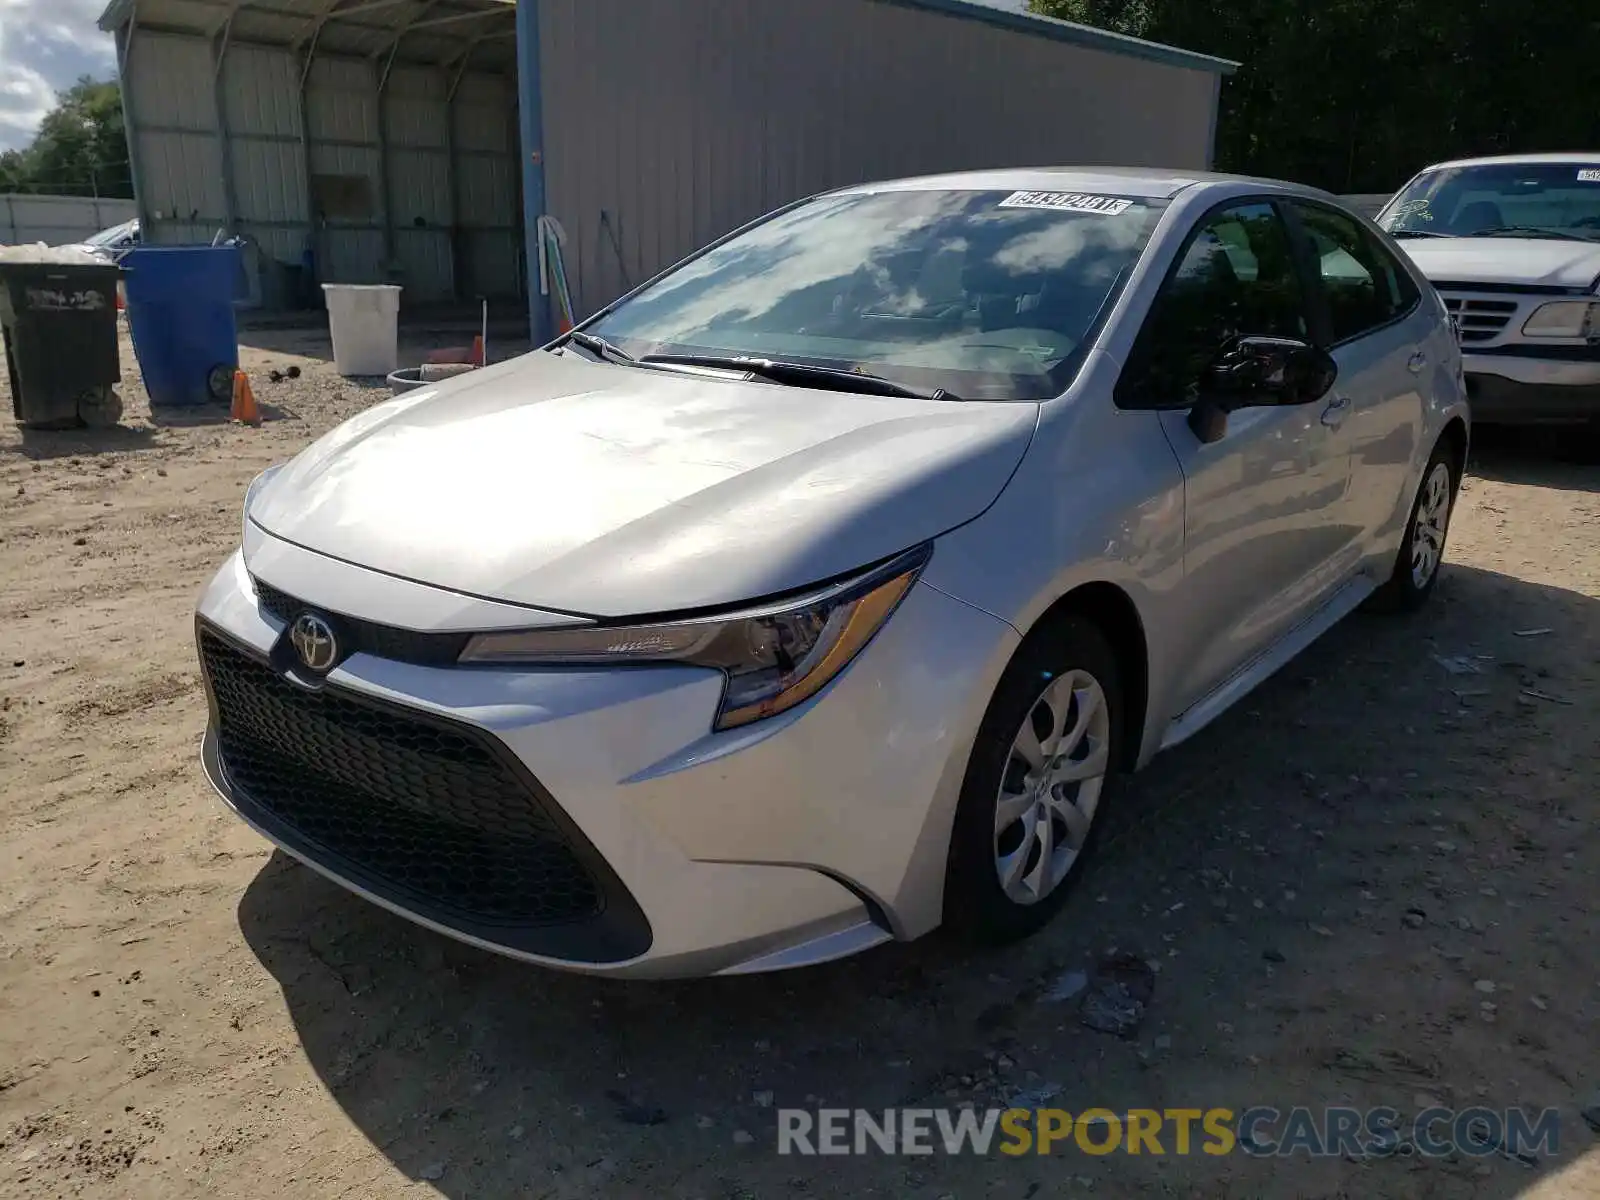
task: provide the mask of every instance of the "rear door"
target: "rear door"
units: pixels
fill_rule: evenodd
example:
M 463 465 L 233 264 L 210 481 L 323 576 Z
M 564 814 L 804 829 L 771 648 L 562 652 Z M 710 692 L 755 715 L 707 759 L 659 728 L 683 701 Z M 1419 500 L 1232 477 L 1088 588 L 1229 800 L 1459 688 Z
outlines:
M 1172 631 L 1177 669 L 1174 717 L 1208 694 L 1316 608 L 1339 581 L 1338 564 L 1349 539 L 1348 498 L 1350 454 L 1340 430 L 1323 422 L 1326 403 L 1242 409 L 1229 415 L 1223 438 L 1201 443 L 1186 421 L 1200 371 L 1228 341 L 1242 335 L 1286 336 L 1311 341 L 1314 334 L 1306 282 L 1283 216 L 1271 200 L 1231 201 L 1201 217 L 1145 319 L 1116 392 L 1120 408 L 1155 408 L 1185 477 L 1185 572 L 1181 628 Z
M 1350 215 L 1313 201 L 1295 201 L 1288 206 L 1307 242 L 1317 273 L 1316 315 L 1327 346 L 1340 368 L 1331 398 L 1341 402 L 1338 417 L 1351 458 L 1351 518 L 1362 553 L 1384 538 L 1409 497 L 1403 496 L 1423 431 L 1424 407 L 1421 390 L 1429 376 L 1438 324 L 1410 276 L 1377 237 Z

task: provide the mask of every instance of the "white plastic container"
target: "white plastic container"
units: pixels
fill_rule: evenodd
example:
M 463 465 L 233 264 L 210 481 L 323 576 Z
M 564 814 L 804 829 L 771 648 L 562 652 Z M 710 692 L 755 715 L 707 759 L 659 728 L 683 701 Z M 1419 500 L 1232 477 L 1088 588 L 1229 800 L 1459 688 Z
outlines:
M 336 370 L 342 376 L 386 376 L 397 369 L 397 332 L 400 285 L 323 284 Z

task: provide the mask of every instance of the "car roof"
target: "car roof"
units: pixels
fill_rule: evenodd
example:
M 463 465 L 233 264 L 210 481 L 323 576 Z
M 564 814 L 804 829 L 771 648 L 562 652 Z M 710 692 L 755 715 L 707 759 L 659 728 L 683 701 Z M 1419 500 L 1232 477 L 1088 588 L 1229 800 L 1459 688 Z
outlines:
M 1431 164 L 1423 170 L 1485 165 L 1499 165 L 1576 164 L 1589 165 L 1600 161 L 1600 151 L 1590 152 L 1571 152 L 1491 156 L 1460 159 Z
M 861 184 L 839 189 L 840 193 L 894 190 L 1016 190 L 1105 192 L 1146 199 L 1169 199 L 1187 188 L 1243 184 L 1311 196 L 1325 200 L 1338 198 L 1319 189 L 1278 180 L 1206 171 L 1191 171 L 1144 167 L 1093 166 L 1012 168 L 931 175 Z

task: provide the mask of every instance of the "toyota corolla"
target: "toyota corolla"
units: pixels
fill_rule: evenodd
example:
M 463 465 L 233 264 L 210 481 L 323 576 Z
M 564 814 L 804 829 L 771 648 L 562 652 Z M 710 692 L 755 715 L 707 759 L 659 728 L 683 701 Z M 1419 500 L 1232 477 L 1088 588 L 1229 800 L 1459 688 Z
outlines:
M 1440 298 L 1383 232 L 1324 193 L 1269 181 L 1155 171 L 1033 170 L 956 175 L 849 188 L 792 204 L 688 258 L 542 350 L 372 407 L 257 479 L 246 495 L 242 545 L 202 595 L 196 629 L 211 711 L 203 767 L 227 805 L 278 846 L 348 888 L 427 927 L 512 956 L 565 969 L 643 976 L 743 973 L 816 963 L 946 926 L 975 939 L 1005 942 L 1039 929 L 1063 903 L 1125 774 L 1198 731 L 1357 606 L 1415 610 L 1434 588 L 1469 436 L 1460 352 Z

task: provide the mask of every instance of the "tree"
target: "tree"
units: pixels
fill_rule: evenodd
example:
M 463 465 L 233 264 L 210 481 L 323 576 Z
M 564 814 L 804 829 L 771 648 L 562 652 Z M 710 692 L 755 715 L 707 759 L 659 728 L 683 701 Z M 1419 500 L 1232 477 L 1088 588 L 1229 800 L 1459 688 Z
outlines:
M 59 95 L 57 106 L 45 116 L 32 143 L 23 150 L 0 153 L 0 190 L 68 195 L 133 196 L 118 84 L 84 77 Z
M 1138 37 L 1146 36 L 1153 17 L 1152 6 L 1160 0 L 1030 0 L 1029 6 L 1032 11 L 1044 15 Z
M 1216 149 L 1223 169 L 1294 179 L 1342 192 L 1388 191 L 1399 187 L 1421 166 L 1443 159 L 1497 153 L 1600 149 L 1600 107 L 1579 100 L 1576 81 L 1592 76 L 1600 54 L 1600 9 L 1590 0 L 1550 0 L 1535 6 L 1500 0 L 1229 0 L 1228 4 L 1184 0 L 1030 0 L 1034 11 L 1232 59 L 1242 65 L 1224 85 Z

